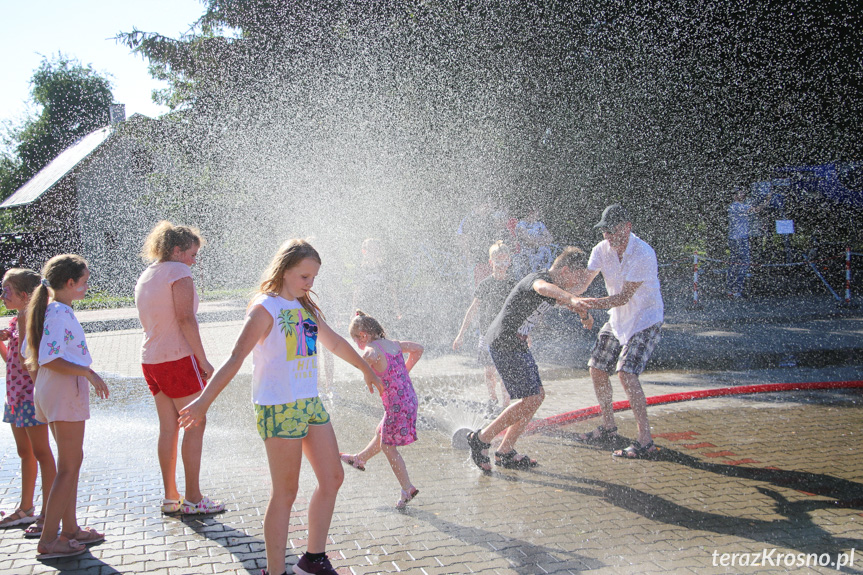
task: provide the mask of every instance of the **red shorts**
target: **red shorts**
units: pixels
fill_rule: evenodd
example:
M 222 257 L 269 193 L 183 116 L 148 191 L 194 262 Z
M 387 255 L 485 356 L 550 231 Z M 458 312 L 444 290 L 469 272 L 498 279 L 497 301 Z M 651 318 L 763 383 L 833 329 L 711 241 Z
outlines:
M 142 364 L 144 376 L 150 390 L 154 396 L 161 392 L 170 398 L 183 398 L 202 391 L 206 384 L 201 376 L 199 364 L 194 356 L 188 356 L 178 360 L 154 364 Z

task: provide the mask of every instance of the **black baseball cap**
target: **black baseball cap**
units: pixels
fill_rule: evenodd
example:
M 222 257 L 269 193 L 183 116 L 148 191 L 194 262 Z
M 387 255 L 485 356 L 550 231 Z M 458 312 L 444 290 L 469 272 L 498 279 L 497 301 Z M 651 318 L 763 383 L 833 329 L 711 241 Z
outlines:
M 631 221 L 625 208 L 619 204 L 613 204 L 606 207 L 599 222 L 594 227 L 594 229 L 602 230 L 615 227 L 622 223 L 629 222 Z

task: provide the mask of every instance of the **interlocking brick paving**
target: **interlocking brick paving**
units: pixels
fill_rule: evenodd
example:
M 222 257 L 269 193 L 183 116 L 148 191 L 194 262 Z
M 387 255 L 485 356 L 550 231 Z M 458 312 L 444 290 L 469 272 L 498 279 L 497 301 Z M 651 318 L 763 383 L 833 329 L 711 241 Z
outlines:
M 424 430 L 418 443 L 401 450 L 420 493 L 404 513 L 393 509 L 399 487 L 382 455 L 370 462 L 364 474 L 348 468 L 333 520 L 328 552 L 340 573 L 567 573 L 726 572 L 713 564 L 713 554 L 758 552 L 770 547 L 782 553 L 837 553 L 863 548 L 863 459 L 859 454 L 859 407 L 812 402 L 753 407 L 744 402 L 711 410 L 708 405 L 658 414 L 652 421 L 661 450 L 655 461 L 623 461 L 612 458 L 608 450 L 582 445 L 570 439 L 573 432 L 591 428 L 596 422 L 583 422 L 522 439 L 519 448 L 540 460 L 541 466 L 531 471 L 496 470 L 483 476 L 467 459 L 467 453 L 449 448 L 449 438 L 433 429 Z M 105 530 L 109 539 L 81 557 L 41 564 L 35 560 L 35 542 L 22 539 L 18 528 L 0 532 L 0 573 L 163 573 L 167 574 L 256 573 L 264 566 L 262 520 L 270 485 L 263 448 L 252 424 L 247 404 L 231 406 L 213 415 L 206 439 L 203 478 L 205 492 L 228 502 L 225 514 L 196 518 L 160 516 L 161 481 L 156 463 L 153 431 L 133 424 L 127 428 L 99 420 L 106 413 L 95 413 L 88 434 L 79 498 L 81 522 Z M 377 423 L 361 399 L 331 409 L 342 449 L 354 450 L 363 446 Z M 306 464 L 301 476 L 301 495 L 295 506 L 288 553 L 301 553 L 307 533 L 307 504 L 315 478 Z M 0 500 L 4 509 L 17 503 L 17 457 L 6 448 L 0 467 Z M 694 433 L 703 442 L 741 458 L 761 462 L 737 465 L 707 456 L 706 449 L 688 449 Z M 618 417 L 621 434 L 634 437 L 634 422 L 628 413 Z M 785 567 L 769 567 L 756 572 L 786 572 Z M 807 570 L 834 573 L 828 566 Z

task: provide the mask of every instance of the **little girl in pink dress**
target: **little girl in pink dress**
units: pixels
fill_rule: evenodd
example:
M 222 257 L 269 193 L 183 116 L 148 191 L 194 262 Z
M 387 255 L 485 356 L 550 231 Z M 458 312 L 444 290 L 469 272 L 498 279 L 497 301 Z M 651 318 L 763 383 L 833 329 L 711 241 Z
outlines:
M 365 360 L 380 377 L 384 386 L 382 397 L 385 413 L 373 439 L 364 450 L 354 455 L 341 453 L 341 461 L 361 471 L 365 471 L 365 464 L 370 458 L 383 451 L 390 463 L 392 469 L 401 486 L 401 495 L 396 504 L 396 509 L 404 509 L 407 503 L 420 492 L 411 482 L 403 459 L 397 450 L 397 446 L 406 446 L 417 440 L 416 424 L 418 400 L 408 373 L 420 358 L 424 347 L 414 342 L 388 340 L 383 329 L 375 319 L 358 310 L 349 325 L 349 333 L 360 349 Z M 406 362 L 403 356 L 406 352 L 409 356 Z

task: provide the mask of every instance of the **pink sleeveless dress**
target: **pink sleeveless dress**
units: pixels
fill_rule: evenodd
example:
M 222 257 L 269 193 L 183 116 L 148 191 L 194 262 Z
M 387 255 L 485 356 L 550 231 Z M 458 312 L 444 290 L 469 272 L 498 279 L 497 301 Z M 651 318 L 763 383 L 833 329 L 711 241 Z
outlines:
M 386 357 L 387 367 L 383 373 L 376 372 L 383 382 L 384 390 L 382 397 L 385 414 L 378 428 L 382 439 L 382 443 L 387 445 L 402 446 L 408 445 L 417 440 L 416 427 L 416 421 L 418 409 L 418 400 L 407 370 L 402 353 L 392 354 L 387 353 L 379 346 L 371 342 L 375 349 Z

